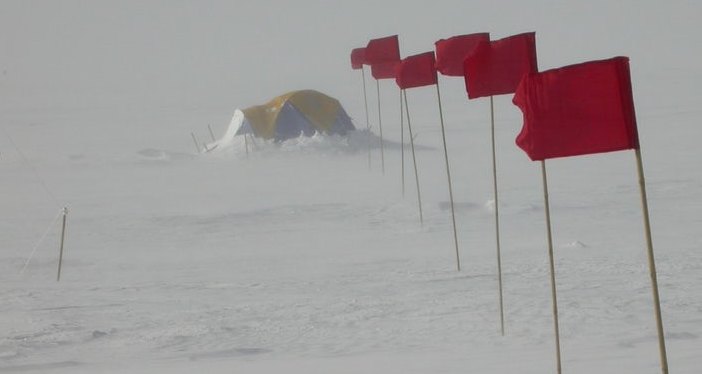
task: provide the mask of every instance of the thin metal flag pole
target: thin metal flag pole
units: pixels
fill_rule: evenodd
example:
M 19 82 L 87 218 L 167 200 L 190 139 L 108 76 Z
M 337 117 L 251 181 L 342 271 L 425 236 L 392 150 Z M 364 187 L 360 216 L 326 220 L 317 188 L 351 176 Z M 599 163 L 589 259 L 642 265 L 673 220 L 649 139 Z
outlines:
M 62 232 L 61 235 L 60 248 L 58 265 L 57 278 L 57 282 L 60 281 L 62 265 L 62 261 L 64 249 L 65 236 L 66 232 L 66 228 L 67 214 L 68 212 L 67 207 L 64 207 L 63 210 Z
M 453 232 L 456 256 L 457 270 L 460 271 L 461 269 L 457 235 L 457 230 L 456 225 L 454 204 L 450 171 L 449 161 L 448 157 L 444 123 L 443 116 L 443 112 L 441 102 L 441 98 L 439 85 L 437 80 L 436 86 L 441 128 L 445 159 L 448 183 L 450 201 L 452 221 L 453 225 Z
M 378 110 L 379 129 L 380 139 L 381 161 L 381 170 L 383 175 L 385 174 L 384 161 L 384 148 L 383 137 L 382 124 L 381 105 L 380 94 L 379 81 L 380 80 L 376 79 L 377 92 Z
M 249 156 L 248 136 L 248 134 L 246 133 L 244 133 L 245 149 L 247 160 Z
M 495 135 L 494 102 L 493 96 L 490 96 L 491 126 L 492 156 L 493 178 L 494 206 L 495 229 L 496 239 L 496 247 L 498 274 L 499 304 L 500 312 L 500 319 L 501 333 L 504 337 L 505 331 L 503 299 L 503 284 L 502 277 L 501 254 L 500 240 L 499 219 L 499 208 L 498 191 L 497 176 Z
M 364 67 L 362 65 L 361 69 L 362 77 L 362 83 L 364 99 L 364 105 L 366 121 L 367 132 L 368 154 L 368 167 L 370 171 L 371 169 L 371 138 L 370 125 L 368 107 L 367 96 Z
M 659 342 L 659 353 L 660 355 L 662 374 L 668 374 L 668 366 L 663 324 L 662 318 L 656 268 L 653 248 L 649 214 L 642 159 L 640 149 L 636 147 L 635 151 L 642 207 L 648 259 L 654 304 L 658 338 Z
M 400 121 L 401 133 L 400 131 L 401 139 L 401 177 L 402 193 L 403 199 L 405 196 L 405 175 L 404 152 L 404 126 L 403 111 L 402 88 L 399 91 L 400 97 L 399 95 L 400 101 Z
M 547 176 L 546 171 L 545 161 L 542 159 L 541 164 L 543 184 L 545 207 L 547 230 L 547 235 L 549 259 L 550 271 L 550 278 L 552 298 L 552 306 L 554 326 L 556 351 L 557 373 L 561 374 L 561 357 L 560 340 L 558 316 L 557 296 L 554 259 L 551 227 L 550 208 L 548 194 Z
M 406 111 L 407 123 L 409 134 L 412 153 L 417 193 L 418 207 L 419 211 L 420 225 L 424 226 L 423 225 L 423 219 L 421 197 L 420 186 L 418 174 L 418 170 L 416 161 L 413 132 L 412 134 L 410 117 L 408 105 L 406 93 L 406 90 L 400 90 L 404 96 L 404 100 L 405 104 L 404 106 Z

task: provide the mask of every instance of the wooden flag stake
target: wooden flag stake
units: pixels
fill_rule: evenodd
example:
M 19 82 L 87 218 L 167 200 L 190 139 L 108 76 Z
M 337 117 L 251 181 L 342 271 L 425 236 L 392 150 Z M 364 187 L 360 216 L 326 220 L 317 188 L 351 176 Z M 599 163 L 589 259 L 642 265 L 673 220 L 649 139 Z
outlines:
M 60 249 L 58 265 L 57 278 L 57 282 L 60 281 L 62 265 L 62 261 L 64 248 L 66 229 L 67 214 L 68 212 L 67 207 L 63 207 L 63 216 L 62 229 L 60 245 Z
M 545 161 L 542 159 L 541 164 L 544 194 L 545 207 L 547 230 L 547 235 L 549 259 L 550 271 L 550 276 L 552 299 L 552 306 L 554 325 L 556 351 L 557 373 L 561 374 L 561 357 L 560 340 L 558 316 L 557 296 L 554 259 L 552 238 L 551 223 L 550 210 L 548 194 L 547 176 L 546 171 Z
M 403 110 L 402 89 L 399 90 L 400 98 L 400 111 L 401 143 L 401 177 L 402 193 L 403 199 L 405 196 L 405 180 L 404 149 L 404 127 Z
M 499 304 L 500 312 L 500 319 L 501 333 L 504 337 L 505 331 L 503 299 L 503 290 L 502 277 L 501 256 L 500 237 L 499 222 L 499 206 L 497 180 L 496 152 L 495 139 L 494 101 L 493 96 L 492 95 L 490 98 L 491 122 L 492 157 L 493 177 L 494 207 L 495 228 L 496 238 L 496 247 L 498 274 Z
M 647 252 L 654 304 L 655 314 L 659 344 L 659 352 L 661 363 L 662 374 L 668 374 L 668 366 L 663 324 L 662 318 L 656 268 L 653 248 L 649 214 L 642 159 L 640 149 L 636 147 L 635 151 L 641 199 L 645 233 L 647 248 Z
M 367 95 L 365 79 L 364 67 L 362 65 L 361 69 L 363 93 L 364 97 L 364 105 L 366 121 L 367 136 L 368 150 L 368 169 L 371 170 L 371 138 L 370 125 L 368 108 Z
M 456 256 L 457 270 L 459 271 L 461 270 L 460 263 L 460 259 L 458 246 L 457 231 L 455 217 L 454 202 L 453 197 L 452 186 L 449 163 L 446 140 L 445 132 L 445 128 L 443 119 L 443 115 L 439 85 L 437 80 L 436 86 L 441 128 L 442 132 L 442 136 L 445 158 L 446 167 L 450 200 L 452 221 L 453 225 L 453 232 Z
M 378 109 L 379 129 L 380 139 L 381 161 L 381 170 L 383 175 L 385 174 L 384 161 L 384 148 L 383 137 L 382 124 L 381 105 L 380 94 L 379 81 L 380 80 L 376 79 L 377 93 Z
M 405 107 L 407 120 L 407 124 L 409 133 L 414 168 L 416 185 L 417 193 L 418 204 L 420 223 L 423 227 L 423 219 L 421 197 L 420 188 L 417 165 L 416 160 L 414 142 L 414 137 L 412 133 L 410 117 L 407 99 L 406 90 L 401 90 L 401 92 L 404 96 Z

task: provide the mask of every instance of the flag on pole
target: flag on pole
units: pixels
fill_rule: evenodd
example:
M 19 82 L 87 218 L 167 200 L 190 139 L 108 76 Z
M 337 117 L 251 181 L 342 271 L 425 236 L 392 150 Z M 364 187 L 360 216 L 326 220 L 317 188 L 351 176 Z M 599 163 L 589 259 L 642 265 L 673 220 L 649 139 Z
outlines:
M 470 56 L 466 58 L 464 64 L 464 74 L 468 95 L 470 99 L 514 92 L 524 74 L 537 72 L 537 64 L 534 32 L 531 32 L 512 36 L 491 42 L 481 41 Z
M 396 68 L 400 61 L 389 61 L 387 62 L 376 63 L 371 65 L 371 73 L 373 77 L 377 80 L 384 79 L 396 79 Z
M 428 52 L 411 56 L 400 61 L 396 68 L 396 84 L 402 89 L 432 85 L 437 83 L 437 74 L 435 66 L 435 61 L 434 52 Z
M 400 62 L 399 44 L 397 35 L 370 40 L 367 45 L 364 52 L 364 63 L 371 65 L 371 74 L 376 79 L 394 79 L 396 66 Z
M 365 63 L 371 65 L 371 74 L 376 80 L 376 85 L 378 96 L 378 123 L 380 134 L 381 168 L 384 175 L 383 137 L 382 132 L 382 123 L 380 99 L 380 92 L 379 79 L 395 79 L 395 65 L 400 61 L 399 44 L 398 36 L 395 35 L 381 38 L 373 39 L 368 42 L 365 51 Z
M 435 42 L 436 58 L 436 68 L 442 75 L 451 76 L 464 76 L 464 61 L 475 49 L 480 42 L 489 42 L 489 33 L 475 33 L 464 35 L 454 36 L 447 39 L 441 39 Z
M 517 145 L 533 160 L 542 160 L 552 158 L 573 156 L 638 148 L 638 138 L 630 76 L 628 57 L 616 57 L 608 60 L 593 61 L 526 75 L 517 89 L 512 102 L 523 111 L 524 125 L 516 140 Z
M 642 160 L 636 123 L 628 57 L 616 57 L 606 60 L 592 61 L 537 73 L 531 73 L 524 76 L 515 93 L 513 101 L 523 112 L 524 125 L 516 140 L 517 145 L 524 150 L 531 159 L 541 161 L 544 186 L 545 206 L 547 217 L 547 233 L 551 271 L 551 278 L 557 353 L 557 366 L 559 374 L 561 368 L 556 294 L 545 160 L 550 158 L 565 157 L 633 149 L 636 159 L 652 292 L 655 312 L 661 369 L 663 374 L 668 374 L 668 364 L 658 286 Z
M 369 40 L 365 49 L 365 54 L 366 64 L 374 65 L 379 63 L 390 62 L 395 62 L 400 60 L 399 43 L 398 35 L 391 36 Z
M 364 63 L 366 63 L 365 54 L 365 48 L 356 48 L 351 51 L 351 65 L 354 70 L 362 69 Z

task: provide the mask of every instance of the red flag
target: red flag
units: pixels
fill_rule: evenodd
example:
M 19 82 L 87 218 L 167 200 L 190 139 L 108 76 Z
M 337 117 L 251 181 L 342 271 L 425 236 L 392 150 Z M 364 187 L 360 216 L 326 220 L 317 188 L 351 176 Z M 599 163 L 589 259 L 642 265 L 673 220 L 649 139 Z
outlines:
M 398 36 L 396 35 L 371 40 L 367 43 L 365 54 L 366 64 L 374 65 L 379 63 L 388 62 L 395 62 L 400 60 L 399 45 Z
M 448 76 L 464 76 L 464 61 L 474 50 L 481 41 L 489 42 L 489 33 L 475 33 L 464 35 L 456 36 L 446 39 L 441 39 L 435 43 L 436 55 L 436 68 L 442 74 Z
M 617 57 L 607 60 L 593 61 L 526 75 L 517 89 L 512 102 L 523 111 L 524 125 L 516 140 L 517 145 L 524 150 L 532 160 L 543 160 L 547 159 L 638 148 L 638 138 L 629 68 L 629 59 L 625 57 Z
M 402 89 L 432 85 L 437 83 L 437 74 L 435 66 L 435 61 L 434 52 L 427 52 L 418 55 L 410 56 L 404 59 L 398 64 L 395 78 L 398 86 Z
M 525 73 L 537 72 L 537 66 L 535 42 L 535 32 L 529 32 L 490 42 L 480 42 L 473 53 L 467 57 L 464 63 L 464 73 L 469 99 L 501 94 L 513 93 Z
M 365 48 L 356 48 L 351 51 L 351 65 L 353 70 L 361 69 L 363 65 L 365 62 Z
M 373 77 L 377 80 L 382 79 L 395 79 L 396 75 L 396 68 L 400 61 L 391 61 L 387 62 L 378 63 L 371 65 L 371 73 Z

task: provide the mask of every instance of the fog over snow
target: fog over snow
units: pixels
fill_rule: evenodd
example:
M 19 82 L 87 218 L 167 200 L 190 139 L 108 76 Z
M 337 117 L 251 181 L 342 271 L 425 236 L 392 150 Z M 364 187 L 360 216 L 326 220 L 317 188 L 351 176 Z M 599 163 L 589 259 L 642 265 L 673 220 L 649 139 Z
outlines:
M 553 330 L 540 168 L 513 144 L 521 125 L 521 113 L 506 95 L 495 97 L 506 333 L 499 332 L 488 99 L 467 100 L 462 79 L 439 77 L 451 167 L 462 269 L 456 272 L 444 161 L 435 88 L 408 90 L 424 211 L 424 225 L 419 225 L 409 147 L 404 149 L 406 193 L 402 195 L 398 90 L 392 81 L 380 82 L 386 173 L 381 173 L 375 82 L 368 80 L 371 134 L 366 129 L 360 72 L 350 69 L 349 53 L 372 38 L 398 34 L 402 57 L 431 50 L 436 40 L 460 34 L 489 31 L 493 39 L 535 30 L 540 70 L 620 55 L 629 56 L 648 189 L 670 373 L 698 373 L 702 364 L 702 181 L 700 137 L 702 50 L 698 47 L 702 5 L 694 1 L 349 1 L 22 1 L 0 1 L 0 277 L 0 373 L 189 373 L 194 371 L 276 373 L 555 373 Z M 564 373 L 660 373 L 660 366 L 634 157 L 631 151 L 548 161 Z M 339 99 L 360 131 L 347 137 L 315 135 L 278 144 L 260 141 L 249 155 L 239 137 L 208 153 L 197 153 L 190 132 L 202 143 L 225 134 L 236 109 L 263 103 L 275 96 L 296 89 L 315 89 Z M 62 207 L 68 207 L 67 233 L 61 282 L 55 282 Z

